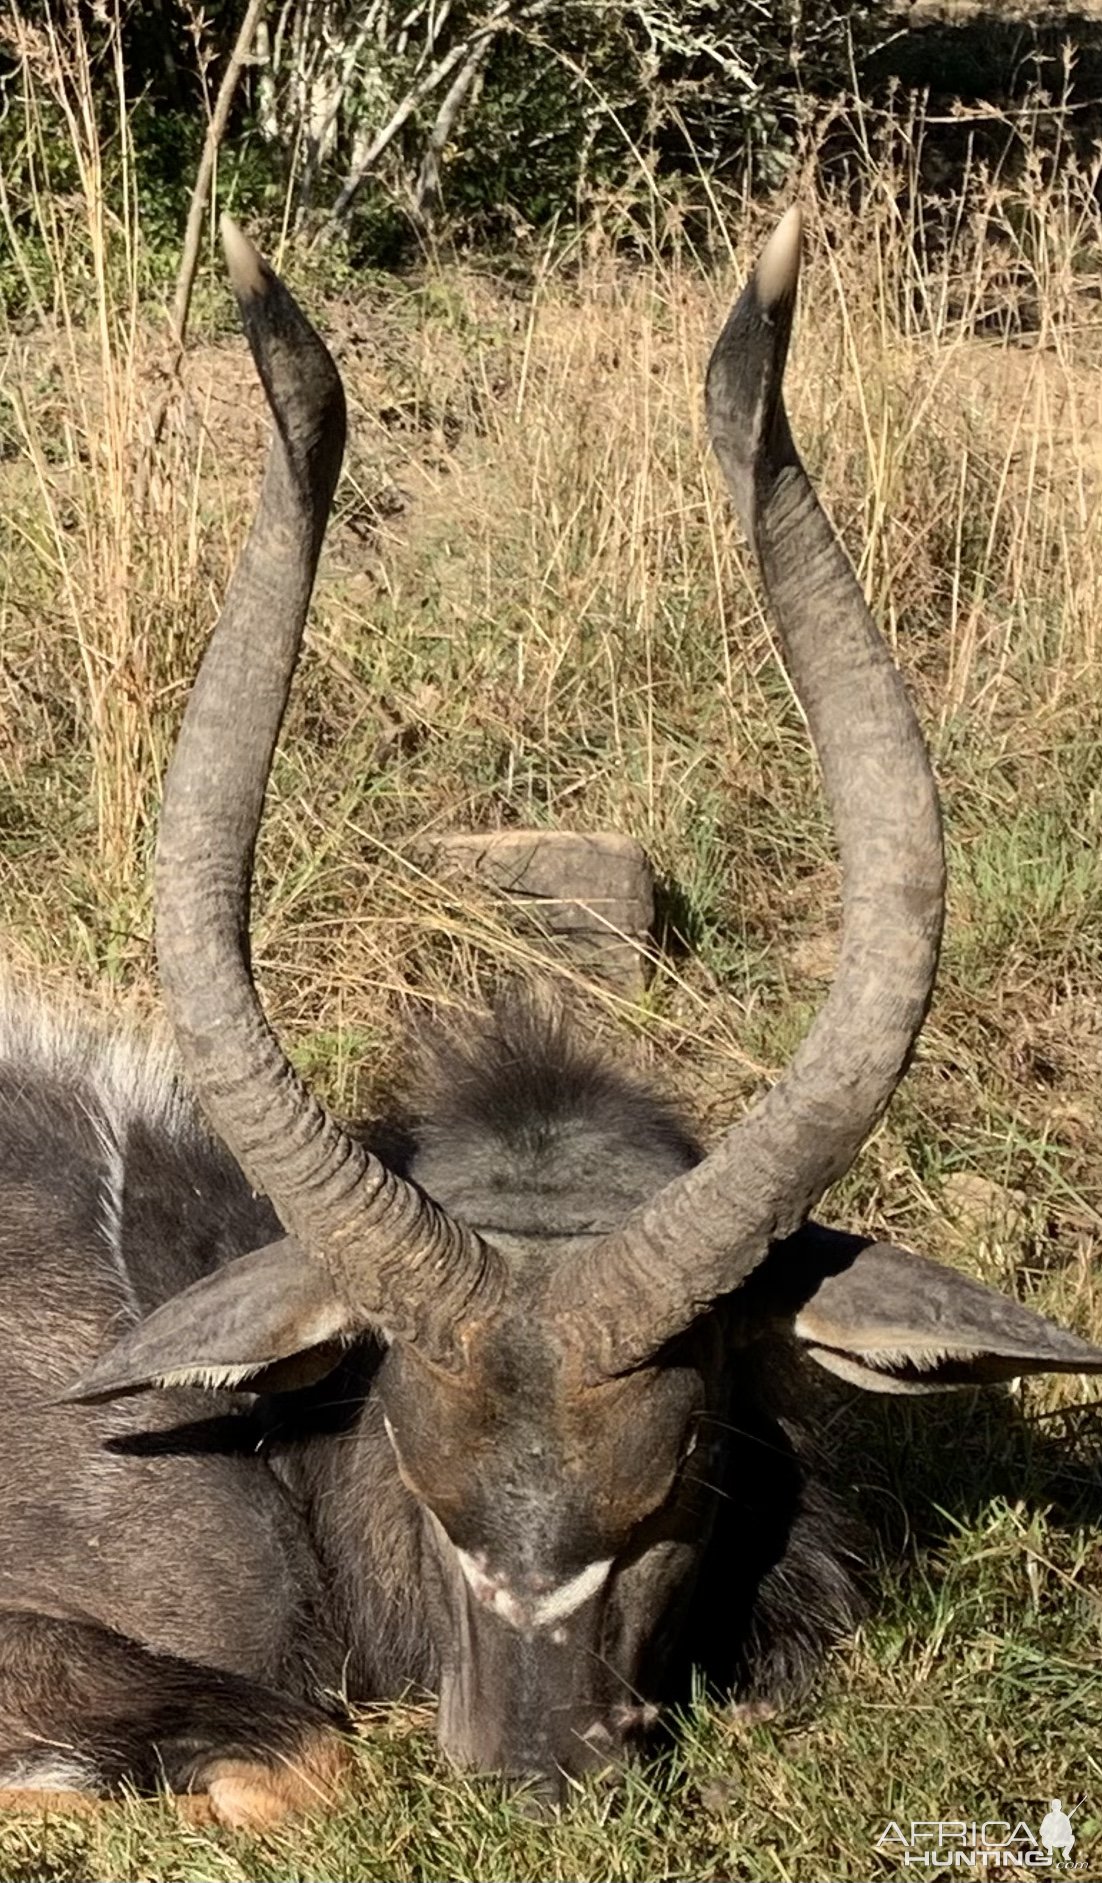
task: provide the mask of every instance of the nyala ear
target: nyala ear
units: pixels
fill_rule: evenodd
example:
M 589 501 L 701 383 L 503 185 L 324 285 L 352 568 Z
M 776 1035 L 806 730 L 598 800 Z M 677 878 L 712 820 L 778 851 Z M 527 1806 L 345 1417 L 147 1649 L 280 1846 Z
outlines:
M 809 1224 L 774 1254 L 799 1296 L 790 1324 L 811 1358 L 827 1370 L 866 1389 L 884 1393 L 913 1394 L 998 1383 L 1029 1373 L 1102 1373 L 1102 1350 L 984 1285 L 913 1252 Z
M 308 1259 L 294 1239 L 286 1238 L 233 1260 L 172 1298 L 109 1347 L 87 1374 L 62 1396 L 65 1403 L 101 1401 L 154 1387 L 179 1386 L 238 1388 L 254 1393 L 290 1390 L 311 1383 L 333 1369 L 345 1344 L 359 1331 L 352 1325 L 350 1313 L 318 1262 Z

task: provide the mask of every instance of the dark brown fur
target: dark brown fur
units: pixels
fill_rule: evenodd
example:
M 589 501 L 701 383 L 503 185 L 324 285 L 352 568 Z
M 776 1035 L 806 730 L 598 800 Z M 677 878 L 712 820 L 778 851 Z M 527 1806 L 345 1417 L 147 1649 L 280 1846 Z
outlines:
M 276 1773 L 310 1764 L 302 1750 L 326 1732 L 340 1688 L 355 1702 L 433 1688 L 439 1672 L 425 1609 L 423 1543 L 415 1504 L 398 1477 L 373 1388 L 383 1349 L 363 1340 L 314 1388 L 246 1403 L 230 1395 L 177 1388 L 87 1408 L 51 1402 L 110 1340 L 188 1283 L 276 1233 L 270 1213 L 199 1124 L 164 1064 L 96 1041 L 83 1028 L 9 1016 L 0 1079 L 0 1277 L 8 1306 L 0 1491 L 0 1786 L 111 1790 L 121 1782 L 192 1792 L 227 1761 Z M 504 1021 L 440 1043 L 407 1127 L 408 1163 L 454 1206 L 531 1227 L 532 1212 L 560 1233 L 584 1212 L 621 1212 L 640 1189 L 698 1155 L 692 1135 L 663 1102 L 573 1041 L 561 1021 L 516 1007 Z M 747 1379 L 718 1438 L 725 1489 L 715 1551 L 700 1574 L 709 1621 L 670 1615 L 670 1639 L 655 1642 L 662 1690 L 678 1690 L 694 1652 L 723 1684 L 762 1697 L 786 1699 L 810 1678 L 824 1646 L 858 1609 L 848 1536 L 816 1489 L 758 1379 Z M 716 1500 L 701 1490 L 701 1523 Z

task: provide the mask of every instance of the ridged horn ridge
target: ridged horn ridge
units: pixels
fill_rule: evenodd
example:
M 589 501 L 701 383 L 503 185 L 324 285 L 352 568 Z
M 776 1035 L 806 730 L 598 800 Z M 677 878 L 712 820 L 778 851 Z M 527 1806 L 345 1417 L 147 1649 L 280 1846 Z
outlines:
M 831 1184 L 845 1173 L 882 1115 L 910 1059 L 934 987 L 944 912 L 945 876 L 938 795 L 925 744 L 902 680 L 866 606 L 851 564 L 821 507 L 792 440 L 781 392 L 798 281 L 802 235 L 800 211 L 793 207 L 777 227 L 716 342 L 707 374 L 706 409 L 711 440 L 758 560 L 786 664 L 818 755 L 842 859 L 843 924 L 839 963 L 829 996 L 791 1063 L 766 1096 L 728 1132 L 702 1164 L 675 1180 L 560 1279 L 559 1312 L 583 1320 L 595 1362 L 610 1373 L 641 1363 L 713 1301 L 735 1290 L 775 1242 L 795 1232 Z
M 224 217 L 221 229 L 230 277 L 275 428 L 257 510 L 190 698 L 165 786 L 156 864 L 157 951 L 162 989 L 186 1072 L 212 1124 L 309 1255 L 321 1261 L 356 1314 L 452 1365 L 467 1321 L 492 1306 L 501 1283 L 497 1257 L 479 1238 L 451 1219 L 413 1184 L 392 1172 L 343 1129 L 302 1083 L 268 1024 L 253 985 L 249 953 L 250 890 L 254 850 L 272 760 L 301 644 L 317 563 L 343 456 L 346 425 L 344 392 L 335 362 L 287 290 L 235 224 Z

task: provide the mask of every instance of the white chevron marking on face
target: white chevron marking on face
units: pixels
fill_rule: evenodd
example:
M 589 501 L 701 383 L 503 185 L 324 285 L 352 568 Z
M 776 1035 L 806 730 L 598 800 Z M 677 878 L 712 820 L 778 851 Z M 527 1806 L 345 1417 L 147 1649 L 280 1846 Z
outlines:
M 602 1587 L 611 1569 L 611 1559 L 600 1559 L 589 1564 L 573 1577 L 534 1602 L 532 1619 L 535 1626 L 544 1627 L 563 1621 Z
M 594 1561 L 563 1583 L 540 1596 L 525 1598 L 516 1594 L 492 1575 L 473 1556 L 458 1549 L 456 1553 L 464 1576 L 479 1602 L 515 1627 L 544 1629 L 560 1624 L 595 1594 L 603 1585 L 610 1571 L 612 1558 Z

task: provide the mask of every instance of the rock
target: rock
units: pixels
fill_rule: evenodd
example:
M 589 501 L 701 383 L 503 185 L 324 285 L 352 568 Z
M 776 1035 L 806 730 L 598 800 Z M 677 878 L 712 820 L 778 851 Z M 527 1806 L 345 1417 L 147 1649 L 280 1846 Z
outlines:
M 1016 1189 L 1011 1189 L 975 1171 L 957 1171 L 945 1176 L 942 1187 L 943 1198 L 948 1211 L 959 1229 L 969 1236 L 1003 1235 L 1014 1228 L 1020 1220 L 1027 1203 L 1026 1194 Z
M 511 829 L 477 834 L 455 833 L 440 839 L 435 850 L 437 871 L 469 876 L 507 902 L 517 930 L 561 962 L 565 960 L 582 973 L 604 980 L 628 998 L 639 998 L 653 971 L 646 954 L 654 921 L 654 878 L 645 852 L 634 839 L 615 833 Z

